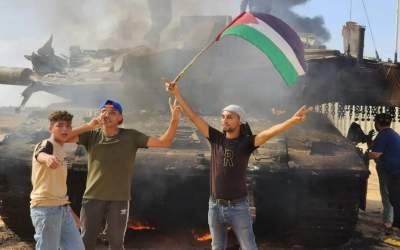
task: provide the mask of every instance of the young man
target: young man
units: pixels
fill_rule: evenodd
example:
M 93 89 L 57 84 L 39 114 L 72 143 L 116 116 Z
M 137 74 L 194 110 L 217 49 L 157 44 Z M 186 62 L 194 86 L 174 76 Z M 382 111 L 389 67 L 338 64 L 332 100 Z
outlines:
M 377 163 L 385 175 L 383 180 L 388 183 L 379 183 L 382 184 L 386 184 L 388 189 L 390 203 L 393 207 L 393 221 L 392 226 L 395 232 L 400 230 L 400 137 L 394 130 L 390 128 L 392 117 L 388 114 L 382 113 L 375 116 L 375 127 L 378 132 L 378 134 L 374 141 L 372 146 L 369 150 L 369 158 L 377 160 Z
M 36 146 L 33 154 L 32 165 L 32 178 L 31 178 L 33 189 L 31 193 L 31 210 L 30 208 L 31 217 L 35 230 L 36 250 L 54 250 L 58 249 L 73 250 L 84 250 L 84 246 L 79 231 L 79 218 L 75 215 L 70 207 L 67 192 L 67 168 L 64 159 L 63 144 L 66 142 L 71 131 L 71 123 L 73 116 L 65 111 L 57 111 L 49 114 L 49 119 L 50 123 L 49 128 L 51 135 L 49 139 L 44 140 Z
M 81 212 L 82 227 L 81 228 L 83 241 L 87 250 L 95 249 L 97 236 L 102 228 L 103 221 L 105 220 L 107 224 L 107 235 L 109 242 L 109 249 L 116 250 L 124 249 L 123 243 L 129 215 L 129 201 L 131 198 L 131 184 L 133 172 L 133 166 L 135 159 L 137 148 L 158 147 L 169 147 L 171 144 L 175 135 L 179 120 L 180 112 L 179 107 L 170 103 L 171 119 L 169 126 L 165 133 L 161 136 L 157 138 L 148 136 L 136 130 L 120 128 L 119 126 L 123 121 L 123 112 L 122 107 L 118 102 L 111 100 L 107 100 L 101 107 L 101 115 L 87 124 L 73 130 L 72 136 L 80 135 L 74 139 L 80 144 L 84 145 L 88 153 L 88 168 L 86 188 L 83 198 Z M 95 127 L 99 125 L 102 127 L 95 129 Z
M 222 250 L 226 249 L 227 237 L 227 227 L 231 226 L 237 238 L 242 249 L 253 250 L 257 248 L 253 231 L 251 218 L 247 196 L 246 179 L 246 170 L 251 153 L 258 147 L 266 142 L 271 138 L 285 131 L 291 127 L 303 121 L 310 110 L 303 107 L 293 115 L 293 117 L 282 123 L 274 126 L 256 135 L 252 135 L 246 132 L 246 119 L 244 111 L 240 106 L 234 105 L 230 105 L 224 108 L 221 114 L 221 125 L 224 133 L 220 132 L 212 127 L 192 110 L 188 104 L 181 95 L 178 87 L 175 83 L 167 82 L 166 87 L 169 92 L 174 95 L 181 108 L 198 129 L 209 141 L 211 145 L 210 190 L 210 195 L 208 217 L 208 221 L 212 238 L 212 250 Z
M 378 177 L 382 206 L 383 206 L 382 223 L 384 230 L 388 232 L 391 229 L 393 221 L 393 208 L 389 200 L 389 194 L 387 184 L 387 175 L 379 159 L 375 159 L 376 166 L 376 170 Z M 370 130 L 368 134 L 364 133 L 360 125 L 355 122 L 353 122 L 350 126 L 347 134 L 347 138 L 355 144 L 362 143 L 367 143 L 369 149 L 373 144 L 372 138 L 376 132 L 374 130 Z M 369 161 L 368 153 L 367 155 L 367 160 Z M 368 164 L 368 162 L 365 163 Z

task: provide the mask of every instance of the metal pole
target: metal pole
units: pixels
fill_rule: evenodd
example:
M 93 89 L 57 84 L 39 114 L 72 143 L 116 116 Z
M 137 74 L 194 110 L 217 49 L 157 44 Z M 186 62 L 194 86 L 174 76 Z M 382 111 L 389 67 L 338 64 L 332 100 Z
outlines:
M 399 41 L 399 27 L 400 19 L 399 21 L 400 17 L 400 0 L 398 0 L 397 3 L 397 13 L 396 18 L 397 16 L 396 21 L 397 25 L 396 26 L 396 42 L 395 49 L 394 62 L 397 63 L 397 54 L 399 49 L 398 45 Z
M 349 17 L 349 21 L 352 21 L 352 0 L 350 0 L 350 10 Z
M 192 58 L 192 59 L 181 71 L 175 78 L 174 81 L 176 83 L 181 79 L 186 72 L 194 63 L 203 53 L 213 46 L 216 42 L 215 38 L 211 43 L 206 46 Z

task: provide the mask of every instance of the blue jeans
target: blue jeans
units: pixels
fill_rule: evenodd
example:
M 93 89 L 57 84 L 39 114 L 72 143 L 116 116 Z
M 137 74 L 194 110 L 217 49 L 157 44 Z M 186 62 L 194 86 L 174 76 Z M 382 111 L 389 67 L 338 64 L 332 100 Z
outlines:
M 240 245 L 242 250 L 257 250 L 257 247 L 252 227 L 252 221 L 249 209 L 249 205 L 247 199 L 230 205 L 224 205 L 217 202 L 210 198 L 209 202 L 208 221 L 209 226 L 212 238 L 212 250 L 225 250 L 227 246 L 227 228 L 230 226 L 233 230 Z
M 383 207 L 383 222 L 386 223 L 392 223 L 393 219 L 393 207 L 390 202 L 389 198 L 388 183 L 388 176 L 384 169 L 383 170 L 383 166 L 377 164 L 376 166 L 376 170 L 378 175 L 379 184 L 381 199 Z
M 35 233 L 34 238 L 36 242 L 36 250 L 56 250 L 60 249 L 67 250 L 83 250 L 85 249 L 78 229 L 71 213 L 69 206 L 44 207 L 34 207 L 30 209 L 31 218 L 35 229 Z

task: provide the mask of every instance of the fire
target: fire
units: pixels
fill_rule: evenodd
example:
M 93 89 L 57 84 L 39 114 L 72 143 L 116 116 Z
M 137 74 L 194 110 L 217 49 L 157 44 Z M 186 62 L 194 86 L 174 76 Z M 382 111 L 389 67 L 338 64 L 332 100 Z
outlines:
M 132 230 L 156 230 L 156 229 L 153 225 L 152 227 L 149 223 L 133 220 L 135 221 L 131 222 L 129 227 L 128 228 Z
M 135 230 L 155 230 L 156 228 L 151 226 L 138 224 L 137 225 L 133 225 L 129 227 L 130 229 Z
M 208 241 L 212 239 L 211 234 L 209 232 L 207 233 L 202 234 L 196 233 L 193 229 L 192 233 L 194 237 L 197 241 Z

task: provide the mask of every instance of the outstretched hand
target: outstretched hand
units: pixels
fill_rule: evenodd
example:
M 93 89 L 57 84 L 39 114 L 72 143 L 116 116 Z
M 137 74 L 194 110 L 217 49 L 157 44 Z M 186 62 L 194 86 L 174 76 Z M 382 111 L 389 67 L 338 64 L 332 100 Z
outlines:
M 171 115 L 173 120 L 179 120 L 180 116 L 181 108 L 178 104 L 176 99 L 173 101 L 171 97 L 169 99 L 169 104 Z
M 291 120 L 296 124 L 303 122 L 306 118 L 308 113 L 312 111 L 312 107 L 308 107 L 308 109 L 304 104 L 291 118 Z
M 47 167 L 52 168 L 50 169 L 55 169 L 60 167 L 61 166 L 61 162 L 59 158 L 54 155 L 48 155 L 47 160 L 46 158 L 46 163 Z

